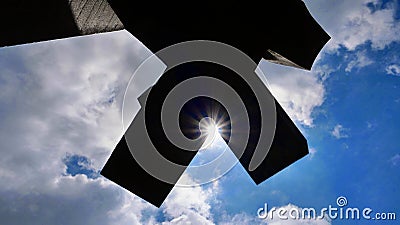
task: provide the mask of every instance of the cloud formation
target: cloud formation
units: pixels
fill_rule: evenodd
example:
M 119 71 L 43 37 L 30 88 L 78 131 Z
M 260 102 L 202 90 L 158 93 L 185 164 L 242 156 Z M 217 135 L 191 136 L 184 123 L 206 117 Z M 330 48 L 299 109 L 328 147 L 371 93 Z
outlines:
M 331 135 L 337 139 L 348 138 L 348 134 L 346 134 L 346 132 L 348 129 L 343 127 L 341 124 L 337 124 L 333 129 L 331 132 Z
M 350 60 L 350 61 L 345 69 L 346 72 L 350 72 L 354 69 L 359 69 L 365 67 L 375 62 L 369 58 L 368 57 L 366 51 L 366 50 L 362 51 L 357 51 L 354 56 L 354 58 Z
M 274 96 L 293 120 L 305 126 L 312 127 L 314 119 L 312 113 L 315 108 L 322 105 L 325 97 L 325 89 L 321 79 L 317 73 L 274 64 L 263 61 L 260 66 L 267 79 L 270 86 L 270 90 Z
M 391 64 L 393 65 L 389 65 L 386 69 L 386 73 L 389 75 L 400 76 L 400 66 L 396 64 Z
M 0 151 L 2 155 L 0 159 L 0 217 L 5 224 L 25 224 L 27 220 L 31 224 L 57 224 L 61 221 L 65 224 L 85 224 L 89 225 L 116 224 L 180 224 L 184 223 L 215 224 L 211 210 L 212 206 L 220 203 L 216 196 L 219 189 L 218 182 L 207 186 L 190 188 L 175 187 L 160 209 L 156 208 L 104 178 L 97 175 L 123 134 L 121 116 L 122 99 L 127 82 L 134 70 L 150 53 L 134 38 L 125 31 L 110 34 L 104 34 L 9 48 L 0 50 L 0 58 L 6 60 L 0 62 L 0 103 L 4 106 L 0 110 Z M 181 179 L 191 180 L 185 174 Z
M 0 129 L 0 150 L 3 157 L 0 158 L 0 194 L 1 198 L 0 216 L 4 224 L 25 224 L 27 220 L 31 224 L 57 224 L 60 220 L 65 224 L 175 224 L 186 221 L 213 224 L 210 211 L 210 202 L 217 191 L 217 185 L 207 188 L 175 188 L 161 209 L 166 220 L 160 221 L 154 216 L 159 210 L 97 174 L 109 156 L 122 135 L 121 107 L 123 95 L 127 82 L 134 70 L 150 52 L 125 31 L 112 34 L 105 34 L 3 49 L 0 52 L 2 58 L 0 84 L 1 89 L 0 102 L 4 107 L 0 111 L 2 117 Z
M 373 49 L 382 49 L 394 42 L 400 41 L 400 22 L 395 17 L 397 11 L 399 6 L 396 1 L 390 1 L 384 4 L 376 0 L 363 0 L 341 1 L 329 0 L 322 2 L 318 1 L 304 0 L 312 15 L 317 18 L 322 27 L 333 37 L 328 46 L 328 50 L 336 50 L 342 46 L 348 50 L 353 51 L 359 46 L 370 42 Z

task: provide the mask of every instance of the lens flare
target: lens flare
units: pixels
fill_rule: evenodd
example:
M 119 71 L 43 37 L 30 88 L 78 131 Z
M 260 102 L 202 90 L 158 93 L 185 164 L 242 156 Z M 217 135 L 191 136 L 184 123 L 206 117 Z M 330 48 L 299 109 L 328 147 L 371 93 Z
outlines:
M 204 150 L 213 146 L 213 144 L 216 140 L 218 136 L 222 136 L 224 132 L 224 126 L 221 120 L 217 120 L 217 121 L 210 117 L 206 117 L 202 119 L 201 119 L 199 123 L 199 127 L 200 129 L 201 135 L 206 137 L 206 138 L 200 150 Z

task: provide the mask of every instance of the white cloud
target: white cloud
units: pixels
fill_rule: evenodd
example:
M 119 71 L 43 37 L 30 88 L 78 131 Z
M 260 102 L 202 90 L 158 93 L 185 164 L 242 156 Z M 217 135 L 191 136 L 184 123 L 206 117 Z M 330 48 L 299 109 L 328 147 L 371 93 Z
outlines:
M 1 93 L 0 102 L 4 107 L 0 112 L 2 118 L 0 126 L 0 151 L 3 155 L 0 159 L 0 194 L 1 198 L 0 216 L 5 224 L 24 224 L 27 220 L 31 224 L 54 224 L 61 220 L 68 224 L 115 224 L 114 220 L 123 221 L 128 217 L 130 223 L 138 224 L 142 217 L 141 210 L 152 207 L 138 198 L 133 198 L 128 193 L 105 179 L 88 179 L 85 175 L 65 176 L 65 166 L 63 160 L 67 153 L 85 155 L 90 159 L 97 171 L 101 168 L 114 146 L 121 136 L 121 122 L 120 117 L 121 93 L 133 70 L 146 55 L 146 50 L 126 32 L 118 32 L 112 34 L 108 34 L 1 49 L 0 84 Z M 125 207 L 128 200 L 130 214 L 123 214 L 113 218 L 113 211 L 122 211 Z
M 190 187 L 192 188 L 184 187 L 175 187 L 163 205 L 163 211 L 165 215 L 171 217 L 172 219 L 168 221 L 163 222 L 162 225 L 179 224 L 214 224 L 210 210 L 211 208 L 211 201 L 215 202 L 216 201 L 215 197 L 218 192 L 218 183 L 214 182 L 212 185 L 208 185 L 208 187 L 204 188 L 200 186 Z M 185 174 L 179 179 L 192 179 Z
M 221 221 L 217 224 L 224 225 L 238 225 L 236 224 L 246 225 L 259 224 L 264 222 L 257 218 L 256 214 L 252 215 L 250 215 L 246 213 L 237 213 L 239 214 L 231 215 L 223 215 L 222 221 Z
M 321 80 L 316 73 L 274 64 L 263 61 L 260 66 L 268 81 L 272 93 L 288 114 L 293 120 L 307 126 L 313 126 L 313 118 L 312 114 L 314 109 L 319 106 L 321 106 L 324 100 L 325 93 L 325 89 Z
M 317 61 L 318 59 L 316 60 L 316 64 L 313 66 L 312 71 L 316 74 L 321 78 L 321 81 L 324 81 L 329 78 L 332 73 L 338 71 L 340 68 L 340 66 L 335 67 L 335 68 L 330 65 L 326 63 L 321 63 L 321 61 Z
M 390 75 L 400 76 L 400 66 L 396 64 L 391 64 L 393 65 L 389 65 L 386 69 L 386 73 Z
M 343 127 L 342 125 L 338 124 L 333 128 L 332 132 L 331 130 L 331 135 L 335 137 L 337 139 L 348 138 L 348 134 L 346 134 L 346 132 L 348 129 Z
M 175 187 L 159 210 L 158 209 L 102 177 L 91 179 L 81 174 L 74 176 L 66 175 L 66 166 L 63 160 L 68 154 L 85 156 L 91 161 L 86 164 L 79 164 L 83 168 L 100 170 L 104 164 L 122 135 L 121 106 L 125 86 L 133 71 L 148 54 L 147 50 L 126 32 L 117 33 L 30 45 L 0 50 L 0 58 L 7 60 L 0 62 L 0 103 L 4 106 L 0 110 L 0 151 L 2 155 L 0 159 L 0 217 L 5 224 L 25 224 L 27 220 L 31 224 L 56 224 L 62 221 L 66 224 L 183 224 L 187 223 L 200 224 L 214 224 L 211 206 L 220 202 L 215 198 L 219 188 L 216 182 L 209 186 L 188 188 Z M 160 223 L 155 216 L 161 212 L 166 219 Z M 182 179 L 192 179 L 185 175 Z
M 373 61 L 367 57 L 365 49 L 364 51 L 363 51 L 357 51 L 355 54 L 355 58 L 350 61 L 345 69 L 346 72 L 351 72 L 354 68 L 359 69 L 360 69 L 373 63 Z
M 355 50 L 359 46 L 368 42 L 371 43 L 372 48 L 377 49 L 382 49 L 391 43 L 400 41 L 400 22 L 396 20 L 394 16 L 398 8 L 398 4 L 394 1 L 386 5 L 384 9 L 376 10 L 372 10 L 366 6 L 369 3 L 375 7 L 380 7 L 380 3 L 375 0 L 363 0 L 341 1 L 332 0 L 320 1 L 305 0 L 304 1 L 312 14 L 321 25 L 333 37 L 327 47 L 331 50 L 337 50 L 339 46 L 343 46 L 349 50 Z

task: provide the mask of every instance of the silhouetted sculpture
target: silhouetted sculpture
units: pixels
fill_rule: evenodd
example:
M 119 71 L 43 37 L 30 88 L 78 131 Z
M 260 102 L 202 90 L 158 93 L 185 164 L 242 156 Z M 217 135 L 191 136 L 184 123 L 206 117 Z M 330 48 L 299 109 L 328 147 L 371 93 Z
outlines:
M 193 40 L 210 40 L 225 43 L 241 50 L 257 63 L 263 58 L 276 63 L 306 69 L 310 69 L 318 53 L 330 38 L 310 15 L 302 0 L 267 1 L 261 5 L 255 1 L 158 1 L 151 1 L 107 0 L 43 0 L 37 1 L 7 0 L 2 5 L 0 47 L 64 38 L 82 35 L 126 29 L 152 51 L 156 52 L 171 45 L 181 42 Z M 285 168 L 308 153 L 307 142 L 279 104 L 275 101 L 277 117 L 275 136 L 268 155 L 257 169 L 253 171 L 248 170 L 249 161 L 253 153 L 249 145 L 240 161 L 253 180 L 258 184 Z M 124 138 L 122 137 L 101 173 L 104 176 L 156 206 L 160 206 L 175 185 L 157 179 L 143 170 L 133 157 Z M 178 68 L 170 72 L 181 79 L 185 70 L 208 72 L 219 70 L 221 74 L 219 78 L 229 83 L 234 76 L 230 72 L 213 65 L 198 63 Z M 171 80 L 163 77 L 149 92 L 150 107 L 156 108 L 157 104 L 161 104 L 160 93 L 171 87 Z M 161 147 L 160 151 L 168 158 L 172 158 L 187 166 L 197 152 L 176 151 L 172 154 Z M 211 100 L 201 98 L 192 104 L 197 107 L 200 103 L 217 104 Z M 260 119 L 256 115 L 251 123 L 255 130 Z M 252 141 L 256 142 L 260 138 L 258 133 Z M 155 128 L 152 132 L 156 132 L 156 137 L 162 137 Z M 164 144 L 163 140 L 158 144 Z

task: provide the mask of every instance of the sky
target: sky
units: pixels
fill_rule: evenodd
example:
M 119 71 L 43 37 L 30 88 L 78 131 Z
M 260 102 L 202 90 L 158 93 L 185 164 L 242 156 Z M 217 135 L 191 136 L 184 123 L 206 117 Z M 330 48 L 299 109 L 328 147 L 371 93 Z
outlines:
M 0 164 L 0 223 L 5 225 L 28 224 L 97 224 L 263 224 L 280 225 L 303 224 L 397 224 L 400 219 L 400 128 L 400 91 L 400 11 L 398 1 L 356 0 L 304 0 L 311 13 L 332 38 L 319 55 L 310 72 L 260 61 L 259 68 L 264 72 L 273 94 L 308 140 L 310 154 L 257 186 L 239 164 L 223 177 L 212 183 L 194 187 L 175 187 L 161 207 L 157 208 L 128 192 L 101 176 L 99 172 L 123 134 L 121 112 L 124 91 L 132 73 L 151 53 L 135 37 L 124 31 L 25 45 L 0 49 Z M 339 196 L 347 199 L 347 207 L 370 208 L 375 212 L 396 212 L 396 220 L 382 220 L 310 219 L 294 220 L 277 218 L 276 212 L 269 211 L 273 218 L 258 218 L 257 210 L 267 204 L 269 208 L 292 209 L 336 207 Z M 211 145 L 215 153 L 224 148 L 223 143 Z M 199 154 L 195 160 L 197 162 L 211 155 Z M 181 179 L 191 181 L 191 175 L 186 173 Z

